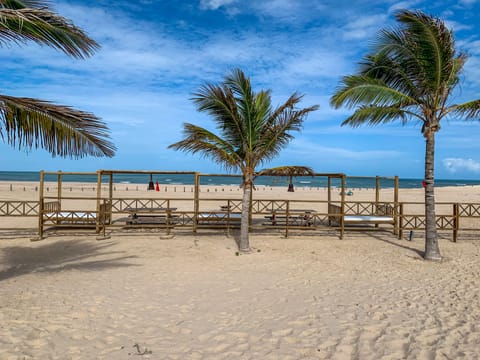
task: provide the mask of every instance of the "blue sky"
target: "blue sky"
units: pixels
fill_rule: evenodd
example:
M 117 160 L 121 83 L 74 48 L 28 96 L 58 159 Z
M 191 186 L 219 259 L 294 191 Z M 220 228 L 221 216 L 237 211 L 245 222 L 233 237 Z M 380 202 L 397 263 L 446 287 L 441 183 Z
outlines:
M 39 98 L 93 112 L 107 123 L 118 152 L 114 158 L 86 158 L 78 160 L 54 158 L 43 150 L 33 150 L 28 153 L 0 144 L 0 170 L 33 170 L 94 171 L 98 169 L 193 170 L 205 172 L 222 172 L 221 168 L 207 159 L 168 149 L 168 145 L 181 139 L 182 122 L 189 122 L 210 128 L 213 124 L 205 114 L 197 113 L 189 97 L 205 82 L 220 82 L 231 69 L 239 67 L 249 76 L 255 89 L 271 88 L 274 105 L 283 102 L 295 91 L 305 94 L 302 106 L 320 104 L 320 109 L 307 118 L 303 130 L 278 158 L 265 166 L 308 165 L 318 172 L 341 172 L 351 175 L 377 175 L 422 178 L 424 169 L 424 143 L 419 124 L 355 128 L 341 127 L 340 123 L 351 112 L 345 109 L 335 110 L 329 106 L 329 99 L 342 76 L 352 73 L 380 29 L 395 25 L 394 14 L 398 8 L 417 9 L 443 18 L 454 31 L 458 48 L 470 55 L 463 78 L 453 100 L 459 102 L 480 98 L 480 27 L 477 23 L 480 0 L 448 1 L 361 1 L 269 0 L 257 1 L 235 0 L 199 0 L 81 1 L 52 1 L 52 8 L 82 28 L 103 46 L 94 56 L 86 60 L 74 60 L 55 50 L 30 43 L 22 46 L 11 44 L 0 47 L 0 91 L 4 94 Z M 436 140 L 436 178 L 480 179 L 480 123 L 451 119 L 443 123 Z

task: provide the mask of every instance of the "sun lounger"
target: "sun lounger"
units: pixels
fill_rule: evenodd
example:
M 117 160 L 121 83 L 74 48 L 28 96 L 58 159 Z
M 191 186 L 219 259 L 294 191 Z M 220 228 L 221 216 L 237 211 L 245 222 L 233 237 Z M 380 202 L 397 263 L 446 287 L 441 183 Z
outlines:
M 88 225 L 86 224 L 95 225 L 96 223 L 96 212 L 71 211 L 61 211 L 59 212 L 48 212 L 44 213 L 44 222 L 48 222 L 50 221 L 58 225 L 62 224 L 83 225 Z
M 105 230 L 106 225 L 110 224 L 111 218 L 110 219 L 111 206 L 107 203 L 101 204 L 98 212 L 94 210 L 79 210 L 61 209 L 60 202 L 58 201 L 48 201 L 43 203 L 42 210 L 39 214 L 40 218 L 39 234 L 39 238 L 43 238 L 44 229 L 48 226 L 53 228 L 57 227 L 68 228 L 68 227 L 75 228 L 83 227 L 88 228 L 95 228 L 97 233 L 101 231 L 101 229 Z
M 344 223 L 347 224 L 393 224 L 394 220 L 393 216 L 382 216 L 362 215 L 345 215 L 344 218 Z
M 329 204 L 328 208 L 329 216 L 329 223 L 332 225 L 340 226 L 342 237 L 344 229 L 348 226 L 351 229 L 372 229 L 373 224 L 375 229 L 384 224 L 393 225 L 394 230 L 396 226 L 394 214 L 394 208 L 388 204 L 375 204 L 376 206 L 372 209 L 369 210 L 376 213 L 370 214 L 361 213 L 359 214 L 343 214 L 340 206 L 332 204 Z

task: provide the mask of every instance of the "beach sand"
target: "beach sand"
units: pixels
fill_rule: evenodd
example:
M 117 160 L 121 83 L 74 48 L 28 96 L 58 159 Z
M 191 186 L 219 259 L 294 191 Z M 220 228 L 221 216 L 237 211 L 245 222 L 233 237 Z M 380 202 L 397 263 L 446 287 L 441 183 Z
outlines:
M 342 241 L 334 234 L 302 236 L 298 234 L 287 239 L 278 234 L 252 234 L 250 241 L 255 253 L 236 256 L 236 232 L 227 238 L 223 231 L 204 230 L 195 236 L 187 231 L 175 231 L 173 239 L 147 232 L 114 232 L 110 239 L 98 241 L 95 234 L 75 231 L 64 235 L 49 236 L 44 241 L 30 242 L 32 234 L 25 222 L 10 222 L 13 229 L 0 233 L 0 359 L 381 359 L 476 359 L 480 357 L 480 243 L 476 236 L 453 243 L 445 238 L 440 238 L 440 248 L 444 257 L 442 262 L 424 262 L 421 257 L 424 246 L 423 234 L 416 233 L 412 241 L 398 240 L 389 232 L 348 232 Z M 480 190 L 476 187 L 437 189 L 438 201 L 480 202 Z M 298 190 L 293 194 L 286 193 L 284 189 L 258 190 L 257 196 L 309 198 L 324 195 L 325 190 Z M 5 184 L 0 184 L 0 199 L 38 199 L 35 190 L 11 189 Z M 400 201 L 422 201 L 421 188 L 401 192 Z M 354 190 L 353 199 L 372 196 L 372 190 Z M 211 189 L 205 197 L 234 192 Z M 382 196 L 390 196 L 389 189 Z

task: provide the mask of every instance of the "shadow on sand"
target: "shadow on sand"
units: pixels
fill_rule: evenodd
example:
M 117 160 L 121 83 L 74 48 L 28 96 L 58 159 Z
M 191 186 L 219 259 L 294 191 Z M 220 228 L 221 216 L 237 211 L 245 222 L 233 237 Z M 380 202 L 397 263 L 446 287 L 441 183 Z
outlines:
M 371 233 L 370 236 L 376 239 L 403 249 L 408 250 L 416 254 L 421 258 L 423 259 L 424 257 L 424 251 L 419 250 L 413 247 L 407 245 L 405 245 L 409 243 L 404 241 L 406 240 L 398 240 L 398 239 L 394 237 L 395 238 L 381 236 L 380 234 L 375 234 Z
M 127 262 L 130 259 L 136 258 L 136 256 L 125 256 L 125 251 L 115 251 L 109 250 L 115 243 L 111 241 L 94 242 L 90 240 L 60 240 L 60 241 L 40 243 L 35 246 L 12 246 L 0 248 L 0 281 L 31 273 L 54 273 L 69 270 L 78 270 L 99 271 L 110 268 L 126 267 L 139 265 Z

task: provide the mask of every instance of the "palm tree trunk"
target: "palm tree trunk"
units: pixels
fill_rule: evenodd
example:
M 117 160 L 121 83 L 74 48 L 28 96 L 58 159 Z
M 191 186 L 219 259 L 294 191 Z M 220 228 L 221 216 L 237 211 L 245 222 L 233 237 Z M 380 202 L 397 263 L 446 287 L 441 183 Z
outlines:
M 435 137 L 435 132 L 431 131 L 426 137 L 425 172 L 425 180 L 426 184 L 425 189 L 425 217 L 426 221 L 425 228 L 425 254 L 424 256 L 426 260 L 441 260 L 441 256 L 438 243 L 436 224 L 435 202 L 434 185 L 434 159 Z
M 249 239 L 249 228 L 250 222 L 249 220 L 251 199 L 252 185 L 252 180 L 247 178 L 244 183 L 243 190 L 242 208 L 241 223 L 240 235 L 239 250 L 241 252 L 250 252 Z

